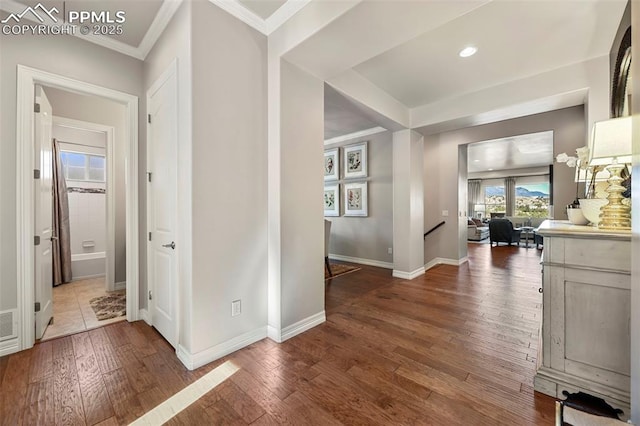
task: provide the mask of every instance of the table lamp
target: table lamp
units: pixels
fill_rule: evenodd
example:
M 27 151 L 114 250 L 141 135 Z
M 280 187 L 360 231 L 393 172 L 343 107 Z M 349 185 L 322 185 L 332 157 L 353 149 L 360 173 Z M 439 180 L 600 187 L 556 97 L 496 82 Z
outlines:
M 602 229 L 613 230 L 631 230 L 631 220 L 630 207 L 621 202 L 623 198 L 622 194 L 626 188 L 620 184 L 624 180 L 620 175 L 627 163 L 632 163 L 632 116 L 628 116 L 594 123 L 590 147 L 589 162 L 590 166 L 608 165 L 606 168 L 610 175 L 608 182 L 609 186 L 606 190 L 608 203 L 600 209 L 600 221 L 597 226 Z
M 480 218 L 481 218 L 484 216 L 485 210 L 485 205 L 483 204 L 475 204 L 474 207 L 474 211 L 477 215 L 478 213 Z

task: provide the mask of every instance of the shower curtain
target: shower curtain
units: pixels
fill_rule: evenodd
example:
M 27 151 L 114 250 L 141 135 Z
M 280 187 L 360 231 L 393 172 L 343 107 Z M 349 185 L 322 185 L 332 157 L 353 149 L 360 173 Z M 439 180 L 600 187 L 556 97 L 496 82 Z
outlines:
M 54 139 L 53 144 L 53 235 L 57 237 L 52 240 L 53 266 L 53 285 L 57 286 L 64 283 L 70 282 L 72 278 L 71 261 L 70 236 L 68 197 L 66 185 L 60 155 L 59 143 Z

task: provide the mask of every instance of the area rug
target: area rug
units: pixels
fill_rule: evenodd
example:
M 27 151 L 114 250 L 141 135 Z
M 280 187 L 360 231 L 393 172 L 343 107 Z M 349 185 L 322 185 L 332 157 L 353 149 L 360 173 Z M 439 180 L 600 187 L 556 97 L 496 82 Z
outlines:
M 112 295 L 106 295 L 90 299 L 89 303 L 95 313 L 98 320 L 105 320 L 126 315 L 126 294 L 114 294 Z
M 360 270 L 361 268 L 348 265 L 340 264 L 331 264 L 331 270 L 333 274 L 332 276 L 329 276 L 329 272 L 325 266 L 325 280 L 331 279 L 343 275 Z

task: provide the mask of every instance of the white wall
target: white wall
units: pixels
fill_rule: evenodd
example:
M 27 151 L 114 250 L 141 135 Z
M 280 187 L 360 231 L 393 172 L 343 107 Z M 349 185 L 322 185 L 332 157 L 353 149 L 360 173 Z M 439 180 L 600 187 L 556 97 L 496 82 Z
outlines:
M 0 310 L 17 308 L 16 209 L 16 110 L 16 93 L 17 65 L 20 64 L 139 96 L 142 86 L 142 62 L 138 60 L 98 46 L 74 37 L 64 36 L 52 36 L 48 37 L 21 35 L 2 38 L 0 69 L 0 125 L 0 189 L 0 239 L 3 243 L 0 247 Z M 0 15 L 3 20 L 7 15 L 3 11 Z
M 108 100 L 76 94 L 51 88 L 46 88 L 47 95 L 52 105 L 54 115 L 67 118 L 114 127 L 113 154 L 114 152 L 114 172 L 115 244 L 115 274 L 114 283 L 126 282 L 126 213 L 125 164 L 126 148 L 122 138 L 128 130 L 125 126 L 126 110 L 125 106 Z M 76 139 L 78 135 L 72 136 L 71 131 L 58 129 L 53 137 L 62 138 L 66 136 Z
M 344 214 L 344 183 L 350 182 L 344 179 L 344 163 L 342 147 L 363 141 L 368 141 L 367 149 L 368 153 L 368 177 L 364 179 L 353 180 L 359 182 L 366 180 L 368 184 L 368 217 L 327 217 L 332 223 L 330 245 L 330 254 L 334 254 L 387 263 L 393 262 L 393 254 L 388 254 L 388 249 L 393 247 L 393 208 L 392 159 L 393 149 L 391 132 L 385 131 L 368 137 L 352 139 L 344 142 L 325 146 L 326 149 L 340 148 L 340 198 L 341 214 Z M 325 184 L 332 185 L 337 181 L 332 181 Z
M 423 242 L 424 226 L 424 161 L 423 157 L 424 147 L 424 139 L 422 135 L 409 129 L 393 132 L 393 239 L 394 253 L 393 276 L 406 279 L 413 279 L 418 276 L 424 274 L 424 246 Z
M 177 60 L 178 101 L 178 219 L 178 231 L 176 235 L 178 264 L 180 328 L 179 333 L 179 343 L 187 347 L 191 346 L 192 278 L 192 228 L 190 219 L 192 215 L 192 120 L 191 113 L 192 109 L 191 62 L 191 2 L 183 2 L 147 57 L 144 64 L 144 102 L 146 106 L 146 94 L 149 89 L 174 60 Z M 140 307 L 148 307 L 148 295 L 146 254 L 147 250 L 146 225 L 147 210 L 146 171 L 146 120 L 140 124 L 141 135 L 139 143 L 139 156 L 140 162 L 139 179 L 141 183 L 139 195 L 141 244 L 140 245 Z
M 193 141 L 192 152 L 193 216 L 192 343 L 188 349 L 193 355 L 237 337 L 259 331 L 266 333 L 267 313 L 267 126 L 267 40 L 264 36 L 207 1 L 194 1 L 192 5 L 192 28 L 191 33 L 193 93 Z M 243 311 L 239 316 L 231 317 L 231 302 L 240 299 Z
M 281 328 L 285 329 L 295 323 L 324 312 L 324 250 L 323 193 L 323 169 L 312 165 L 322 165 L 324 132 L 324 86 L 322 81 L 283 60 L 281 66 L 281 220 L 281 251 Z
M 584 109 L 581 105 L 556 111 L 433 135 L 425 136 L 425 231 L 443 220 L 447 221 L 445 225 L 427 237 L 425 241 L 425 264 L 438 257 L 448 259 L 459 260 L 460 227 L 455 217 L 461 212 L 465 215 L 466 203 L 462 204 L 459 211 L 458 192 L 452 189 L 459 187 L 459 159 L 458 146 L 503 137 L 549 130 L 554 130 L 554 157 L 561 152 L 573 153 L 578 148 L 587 144 Z M 566 219 L 565 206 L 575 199 L 574 169 L 570 168 L 563 164 L 555 164 L 554 169 L 554 219 Z M 442 217 L 442 210 L 448 210 L 449 217 Z

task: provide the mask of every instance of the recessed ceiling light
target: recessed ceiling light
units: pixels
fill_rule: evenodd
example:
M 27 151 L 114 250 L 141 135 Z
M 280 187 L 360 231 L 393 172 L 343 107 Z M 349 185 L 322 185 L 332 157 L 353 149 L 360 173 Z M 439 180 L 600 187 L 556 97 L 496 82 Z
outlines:
M 477 52 L 478 49 L 477 48 L 472 46 L 467 46 L 469 47 L 466 47 L 459 52 L 459 56 L 464 58 L 469 57 L 473 55 Z

